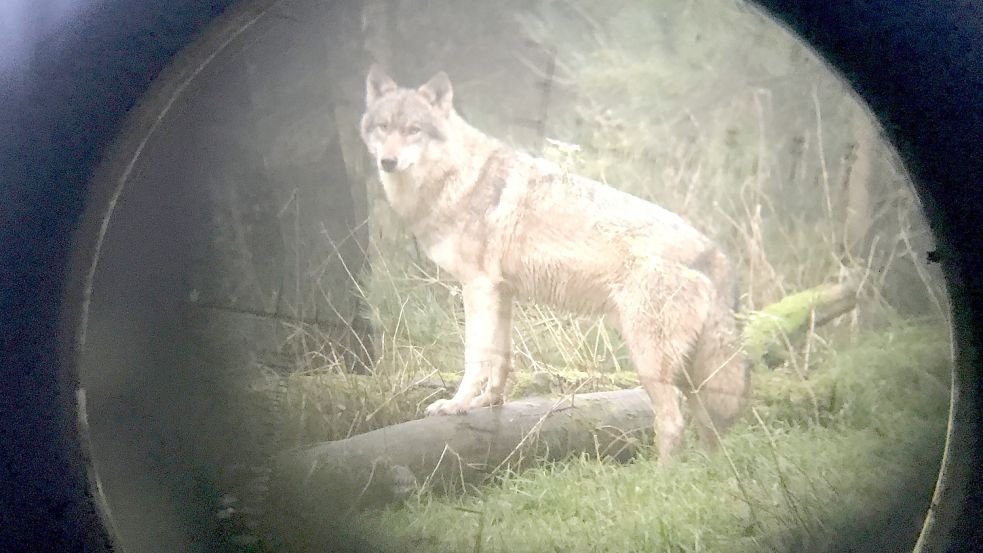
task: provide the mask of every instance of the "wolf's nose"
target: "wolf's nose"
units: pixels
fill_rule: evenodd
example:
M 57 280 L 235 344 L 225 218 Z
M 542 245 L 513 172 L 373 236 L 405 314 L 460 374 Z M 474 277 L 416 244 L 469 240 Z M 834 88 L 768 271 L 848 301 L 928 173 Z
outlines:
M 396 170 L 397 164 L 397 158 L 382 158 L 380 161 L 380 167 L 386 172 L 392 172 Z

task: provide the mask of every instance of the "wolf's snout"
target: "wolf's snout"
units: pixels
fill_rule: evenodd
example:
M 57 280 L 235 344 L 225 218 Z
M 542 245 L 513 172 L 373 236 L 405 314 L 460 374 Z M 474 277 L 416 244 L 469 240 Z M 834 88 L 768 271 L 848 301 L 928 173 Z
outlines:
M 394 157 L 388 157 L 386 158 L 381 158 L 379 164 L 383 171 L 388 172 L 395 172 L 397 165 L 397 159 Z

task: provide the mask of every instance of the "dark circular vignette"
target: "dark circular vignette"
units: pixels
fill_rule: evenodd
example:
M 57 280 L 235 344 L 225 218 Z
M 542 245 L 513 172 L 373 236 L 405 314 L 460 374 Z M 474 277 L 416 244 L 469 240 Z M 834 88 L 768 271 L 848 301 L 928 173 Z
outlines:
M 933 2 L 897 2 L 890 0 L 848 0 L 832 3 L 755 0 L 807 42 L 849 82 L 875 114 L 908 169 L 938 243 L 936 254 L 927 261 L 942 262 L 952 303 L 953 336 L 956 343 L 956 365 L 953 380 L 953 401 L 943 471 L 920 543 L 923 551 L 952 551 L 977 550 L 983 541 L 980 519 L 983 508 L 983 486 L 977 467 L 983 457 L 981 434 L 983 391 L 980 378 L 983 301 L 983 256 L 975 245 L 983 235 L 982 184 L 983 180 L 983 71 L 979 70 L 983 52 L 983 5 L 972 0 Z
M 171 58 L 234 0 L 128 0 L 115 3 L 93 0 L 55 34 L 39 42 L 33 58 L 15 70 L 0 69 L 0 284 L 0 458 L 0 551 L 101 551 L 111 547 L 89 490 L 83 450 L 77 432 L 76 375 L 61 369 L 75 366 L 60 322 L 78 311 L 79 297 L 68 296 L 66 286 L 77 226 L 89 195 L 88 180 L 131 109 Z M 953 440 L 949 443 L 947 478 L 925 550 L 971 550 L 983 537 L 978 525 L 983 506 L 983 482 L 972 468 L 982 457 L 979 439 L 982 390 L 979 371 L 983 254 L 973 246 L 981 238 L 983 141 L 980 132 L 983 109 L 983 75 L 978 67 L 983 55 L 983 9 L 973 0 L 953 1 L 844 0 L 833 4 L 793 0 L 756 0 L 764 8 L 807 41 L 849 80 L 875 113 L 909 169 L 940 244 L 938 258 L 944 265 L 952 298 L 958 361 L 955 385 L 961 396 L 954 409 Z
M 62 335 L 61 319 L 65 313 L 77 313 L 81 298 L 67 296 L 66 284 L 78 222 L 89 197 L 88 180 L 129 112 L 172 57 L 235 0 L 112 1 L 81 1 L 74 14 L 46 36 L 30 36 L 34 53 L 19 66 L 0 67 L 0 259 L 0 345 L 2 362 L 0 403 L 0 551 L 99 551 L 111 549 L 89 489 L 85 458 L 79 438 L 75 392 L 79 379 L 69 352 L 75 351 Z

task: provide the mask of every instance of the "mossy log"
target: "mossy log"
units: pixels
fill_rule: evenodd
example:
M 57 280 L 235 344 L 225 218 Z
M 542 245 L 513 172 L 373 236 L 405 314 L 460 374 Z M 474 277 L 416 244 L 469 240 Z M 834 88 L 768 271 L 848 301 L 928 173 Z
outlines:
M 344 439 L 281 454 L 273 467 L 279 497 L 288 500 L 280 507 L 298 515 L 324 513 L 326 508 L 358 508 L 396 502 L 421 485 L 443 491 L 481 484 L 503 470 L 518 471 L 541 459 L 555 459 L 578 454 L 626 459 L 634 455 L 638 444 L 651 441 L 653 416 L 648 397 L 641 388 L 582 394 L 559 399 L 543 397 L 520 399 L 501 406 L 474 410 L 466 415 L 430 417 L 397 424 Z M 851 283 L 815 288 L 789 297 L 747 318 L 744 334 L 752 361 L 759 363 L 811 326 L 818 326 L 853 308 L 856 288 Z
M 794 346 L 811 328 L 817 328 L 854 309 L 856 305 L 859 278 L 852 277 L 840 283 L 823 285 L 790 295 L 760 310 L 743 315 L 744 321 L 743 337 L 745 354 L 755 367 L 774 366 L 781 363 L 787 356 L 790 346 Z

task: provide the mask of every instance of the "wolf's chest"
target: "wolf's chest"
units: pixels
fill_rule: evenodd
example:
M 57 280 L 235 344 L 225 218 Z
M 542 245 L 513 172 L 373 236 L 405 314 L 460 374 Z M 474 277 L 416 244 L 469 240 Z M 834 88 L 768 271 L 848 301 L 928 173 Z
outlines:
M 422 244 L 427 255 L 436 265 L 459 281 L 465 283 L 485 273 L 484 244 L 460 234 L 451 233 L 429 240 L 421 240 Z
M 387 201 L 396 213 L 405 218 L 411 214 L 415 207 L 418 200 L 413 186 L 411 181 L 403 176 L 380 172 L 380 180 Z
M 459 246 L 459 242 L 455 237 L 447 236 L 439 239 L 429 244 L 425 245 L 425 250 L 428 257 L 443 270 L 447 271 L 456 276 L 461 270 L 462 258 Z

